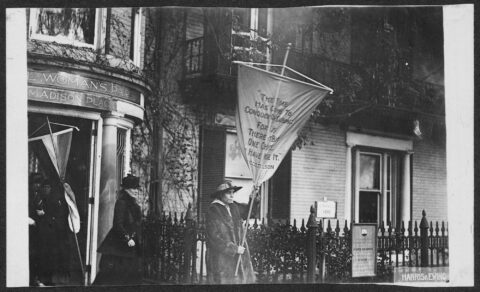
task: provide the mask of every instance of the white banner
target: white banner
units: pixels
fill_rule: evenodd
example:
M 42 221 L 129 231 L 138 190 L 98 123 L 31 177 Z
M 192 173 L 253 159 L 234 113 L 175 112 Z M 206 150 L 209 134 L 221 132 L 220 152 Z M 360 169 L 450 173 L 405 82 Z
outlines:
M 329 91 L 325 88 L 300 81 L 274 73 L 239 63 L 238 76 L 238 100 L 236 116 L 236 123 L 237 133 L 243 155 L 251 172 L 254 185 L 258 186 L 272 176 L 296 139 L 298 133 L 310 117 L 312 113 Z

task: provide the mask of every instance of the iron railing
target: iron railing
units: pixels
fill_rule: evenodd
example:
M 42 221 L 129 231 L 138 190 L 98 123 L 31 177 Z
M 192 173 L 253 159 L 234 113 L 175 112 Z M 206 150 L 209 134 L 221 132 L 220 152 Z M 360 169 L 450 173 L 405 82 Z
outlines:
M 306 225 L 303 220 L 298 227 L 295 219 L 292 223 L 287 220 L 266 224 L 263 219 L 260 223 L 257 219 L 249 228 L 247 238 L 253 266 L 257 276 L 257 283 L 342 282 L 352 281 L 351 272 L 352 249 L 351 244 L 351 226 L 346 223 L 342 229 L 338 220 L 334 229 L 329 219 L 324 225 L 314 220 L 314 209 Z M 145 278 L 158 283 L 207 283 L 207 274 L 205 260 L 206 244 L 205 221 L 195 222 L 188 211 L 186 215 L 164 214 L 159 218 L 146 220 L 144 224 L 144 240 L 143 245 Z M 420 224 L 410 221 L 406 229 L 403 223 L 395 228 L 385 226 L 382 222 L 378 228 L 377 239 L 377 276 L 372 281 L 392 281 L 394 267 L 448 266 L 448 229 L 444 222 L 440 224 L 427 221 L 424 211 Z

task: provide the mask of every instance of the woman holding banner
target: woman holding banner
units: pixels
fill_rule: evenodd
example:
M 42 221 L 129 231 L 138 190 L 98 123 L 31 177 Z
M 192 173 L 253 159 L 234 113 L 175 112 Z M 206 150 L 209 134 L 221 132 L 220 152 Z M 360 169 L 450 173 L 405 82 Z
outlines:
M 243 233 L 243 220 L 247 218 L 248 207 L 233 201 L 234 193 L 242 187 L 232 185 L 231 181 L 227 180 L 220 184 L 212 195 L 214 200 L 210 205 L 207 215 L 206 223 L 207 239 L 207 276 L 210 283 L 219 284 L 248 283 L 254 283 L 256 279 L 250 257 L 248 246 L 245 241 L 244 247 L 240 244 Z M 240 270 L 237 278 L 235 275 L 236 264 L 239 256 L 241 260 Z M 252 204 L 258 204 L 260 198 L 257 196 Z

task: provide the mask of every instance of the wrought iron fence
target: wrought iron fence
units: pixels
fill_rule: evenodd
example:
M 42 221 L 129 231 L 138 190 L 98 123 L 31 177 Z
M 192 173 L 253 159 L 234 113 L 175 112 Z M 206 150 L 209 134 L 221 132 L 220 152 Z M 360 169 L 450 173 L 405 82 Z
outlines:
M 286 220 L 267 223 L 255 220 L 249 228 L 247 236 L 252 262 L 259 283 L 341 282 L 352 281 L 351 272 L 352 252 L 351 228 L 346 221 L 342 229 L 338 220 L 334 229 L 329 219 L 323 227 L 321 222 L 316 222 L 313 207 L 308 224 L 303 221 L 298 226 L 296 221 L 290 222 Z M 205 221 L 195 222 L 189 212 L 179 217 L 175 214 L 164 214 L 159 218 L 146 219 L 144 226 L 144 264 L 145 278 L 154 282 L 167 283 L 207 283 L 207 277 L 205 260 L 206 246 Z M 390 226 L 386 228 L 383 222 L 378 228 L 377 239 L 377 277 L 369 279 L 376 282 L 392 281 L 394 267 L 435 266 L 448 266 L 448 229 L 444 223 L 428 223 L 424 212 L 420 224 L 410 222 L 405 230 L 404 223 L 396 228 Z
M 184 258 L 187 253 L 185 250 L 185 239 L 188 232 L 188 225 L 182 213 L 179 219 L 176 214 L 164 214 L 159 218 L 148 218 L 143 225 L 143 257 L 145 278 L 163 282 L 178 283 L 184 280 L 185 274 L 184 268 L 185 264 Z

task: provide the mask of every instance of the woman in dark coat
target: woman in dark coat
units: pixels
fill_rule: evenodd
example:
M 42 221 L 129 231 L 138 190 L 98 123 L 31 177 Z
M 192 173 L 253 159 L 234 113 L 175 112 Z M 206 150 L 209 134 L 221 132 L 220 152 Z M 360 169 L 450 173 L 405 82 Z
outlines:
M 40 222 L 40 218 L 44 215 L 44 204 L 43 204 L 41 188 L 42 188 L 43 176 L 39 173 L 33 173 L 30 178 L 29 197 L 29 253 L 30 275 L 30 286 L 38 286 L 43 285 L 38 278 L 40 258 L 39 260 L 40 251 L 39 240 L 38 227 Z
M 243 220 L 248 216 L 248 206 L 241 205 L 233 201 L 233 193 L 237 191 L 242 187 L 233 186 L 230 181 L 225 181 L 217 187 L 217 191 L 213 194 L 214 200 L 210 205 L 207 215 L 206 223 L 207 237 L 207 275 L 210 283 L 221 284 L 246 283 L 254 283 L 256 278 L 253 269 L 247 243 L 242 248 L 241 243 L 243 232 Z M 239 256 L 241 256 L 241 262 L 237 277 L 235 277 L 235 272 L 237 261 Z M 257 197 L 253 204 L 259 204 Z
M 50 286 L 67 283 L 70 277 L 68 267 L 69 254 L 70 248 L 68 238 L 69 233 L 68 226 L 68 208 L 63 194 L 58 185 L 47 179 L 43 182 L 41 198 L 37 199 L 36 208 L 38 231 L 39 260 L 38 265 L 40 283 Z
M 122 180 L 122 189 L 116 202 L 114 211 L 113 226 L 98 250 L 102 255 L 100 266 L 100 271 L 95 280 L 95 284 L 116 284 L 121 285 L 140 284 L 142 279 L 141 264 L 141 221 L 142 217 L 141 212 L 141 208 L 137 202 L 138 196 L 139 178 L 130 174 Z

